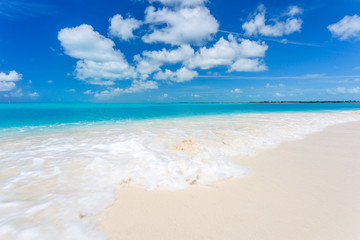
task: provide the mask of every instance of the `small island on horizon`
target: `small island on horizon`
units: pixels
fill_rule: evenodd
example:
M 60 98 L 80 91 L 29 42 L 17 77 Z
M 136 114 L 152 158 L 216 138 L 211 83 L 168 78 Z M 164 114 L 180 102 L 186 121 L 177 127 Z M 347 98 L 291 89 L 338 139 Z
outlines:
M 247 102 L 250 103 L 360 103 L 360 101 L 350 100 L 346 100 L 348 101 L 268 101 L 252 102 Z

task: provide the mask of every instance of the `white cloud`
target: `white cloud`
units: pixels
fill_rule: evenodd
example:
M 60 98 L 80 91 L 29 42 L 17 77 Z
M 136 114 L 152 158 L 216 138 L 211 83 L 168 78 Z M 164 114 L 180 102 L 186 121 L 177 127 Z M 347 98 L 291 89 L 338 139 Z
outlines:
M 229 92 L 233 93 L 237 93 L 238 94 L 243 93 L 243 91 L 241 89 L 237 88 L 234 89 Z
M 326 92 L 330 94 L 336 95 L 337 94 L 336 91 L 335 91 L 331 89 L 325 89 Z
M 190 81 L 194 78 L 198 76 L 198 73 L 195 71 L 187 69 L 189 68 L 183 67 L 182 68 L 177 70 L 178 71 L 172 72 L 172 71 L 167 69 L 163 72 L 159 72 L 154 75 L 154 79 L 159 80 L 170 80 L 176 82 L 181 82 Z
M 39 94 L 36 92 L 32 92 L 34 93 L 29 93 L 28 96 L 31 97 L 39 97 Z
M 128 64 L 123 55 L 120 51 L 114 49 L 115 43 L 110 39 L 106 38 L 95 31 L 92 26 L 84 24 L 77 27 L 71 28 L 65 28 L 58 32 L 58 38 L 66 54 L 74 58 L 80 59 L 77 63 L 75 71 L 78 79 L 83 80 L 91 84 L 106 85 L 110 85 L 114 84 L 114 81 L 121 80 L 127 80 L 136 77 L 136 73 L 134 68 Z
M 50 84 L 54 82 L 51 80 L 48 81 L 49 85 Z
M 205 5 L 208 0 L 149 0 L 150 3 L 161 3 L 148 7 L 145 11 L 145 18 L 143 22 L 130 17 L 125 19 L 119 13 L 110 19 L 109 36 L 117 37 L 123 40 L 129 40 L 135 37 L 133 32 L 141 26 L 148 27 L 149 31 L 141 39 L 147 43 L 162 43 L 169 44 L 175 47 L 152 51 L 148 50 L 134 56 L 131 65 L 127 61 L 123 53 L 115 47 L 114 41 L 95 31 L 92 26 L 84 24 L 73 28 L 65 28 L 59 31 L 58 38 L 66 55 L 78 59 L 74 73 L 77 79 L 93 84 L 108 86 L 105 91 L 85 91 L 84 94 L 93 95 L 97 97 L 116 96 L 126 93 L 140 92 L 147 89 L 157 89 L 159 83 L 147 80 L 150 76 L 155 80 L 166 80 L 174 82 L 181 82 L 190 81 L 199 75 L 194 69 L 208 69 L 220 66 L 227 66 L 228 72 L 237 71 L 241 72 L 248 71 L 254 72 L 268 70 L 263 60 L 268 47 L 264 42 L 237 38 L 230 34 L 227 39 L 222 37 L 211 47 L 201 47 L 195 52 L 191 44 L 200 46 L 210 40 L 218 30 L 219 25 L 217 21 Z M 299 14 L 303 11 L 296 6 L 291 6 L 281 17 L 295 20 L 294 16 Z M 132 80 L 132 85 L 128 88 L 120 88 L 116 86 L 116 82 L 122 80 Z M 165 65 L 174 65 L 181 66 L 178 70 L 172 71 Z
M 194 49 L 189 46 L 191 45 L 181 45 L 178 49 L 168 50 L 164 48 L 162 50 L 158 51 L 143 51 L 142 55 L 152 60 L 153 61 L 160 63 L 166 63 L 173 64 L 184 61 L 190 58 L 194 55 Z
M 191 96 L 197 98 L 201 96 L 197 94 L 192 94 Z
M 68 90 L 64 90 L 67 92 L 76 92 L 76 89 L 66 89 Z
M 118 14 L 113 17 L 110 20 L 109 34 L 113 37 L 118 37 L 119 39 L 127 41 L 134 38 L 133 31 L 137 29 L 142 25 L 142 21 L 137 20 L 133 18 L 131 18 L 123 19 L 122 15 Z
M 264 57 L 266 51 L 268 47 L 264 42 L 260 42 L 252 41 L 245 39 L 240 39 L 239 38 L 240 42 L 236 39 L 230 34 L 227 40 L 222 37 L 216 42 L 214 46 L 210 48 L 204 47 L 200 48 L 195 54 L 193 58 L 189 59 L 185 64 L 190 68 L 194 68 L 209 69 L 220 65 L 224 65 L 229 66 L 233 64 L 235 60 L 240 59 L 260 57 Z M 233 70 L 236 70 L 237 63 L 233 68 Z
M 158 83 L 154 81 L 153 81 L 134 80 L 129 88 L 124 88 L 126 89 L 120 88 L 110 88 L 106 90 L 98 92 L 93 92 L 89 90 L 85 91 L 84 93 L 89 95 L 93 95 L 98 98 L 111 98 L 116 97 L 122 95 L 126 93 L 138 93 L 151 89 L 157 89 L 158 87 Z
M 23 96 L 22 89 L 20 88 L 21 89 L 17 89 L 15 92 L 11 92 L 10 95 L 14 97 L 19 97 Z
M 171 50 L 164 49 L 157 51 L 143 51 L 142 56 L 137 55 L 133 58 L 137 62 L 136 67 L 137 71 L 141 74 L 141 79 L 147 79 L 151 73 L 155 72 L 160 71 L 160 67 L 166 64 L 173 64 L 184 61 L 190 58 L 194 55 L 194 50 L 188 45 L 180 45 L 179 48 Z
M 186 7 L 202 5 L 206 2 L 208 1 L 206 0 L 149 0 L 150 3 L 157 2 L 159 2 L 163 4 L 163 5 L 172 6 L 181 6 Z
M 333 36 L 338 38 L 341 40 L 347 40 L 353 38 L 354 38 L 358 40 L 360 39 L 360 17 L 356 14 L 353 16 L 346 16 L 338 22 L 327 27 L 330 32 L 331 32 Z
M 10 91 L 16 87 L 16 84 L 13 82 L 0 82 L 0 91 Z
M 118 62 L 114 61 L 108 62 L 97 62 L 89 60 L 82 60 L 77 62 L 77 66 L 75 70 L 77 78 L 81 80 L 85 80 L 87 82 L 91 84 L 110 86 L 108 85 L 114 85 L 114 81 L 119 80 L 127 80 L 136 77 L 136 74 L 134 68 L 129 66 L 126 62 Z
M 354 87 L 356 88 L 348 89 L 349 94 L 350 93 L 356 93 L 356 94 L 360 93 L 360 87 Z
M 200 44 L 212 38 L 210 37 L 217 32 L 219 25 L 217 21 L 210 13 L 209 9 L 204 6 L 198 6 L 190 8 L 186 8 L 170 9 L 166 7 L 156 10 L 152 5 L 145 10 L 145 23 L 150 24 L 152 32 L 143 36 L 142 38 L 144 42 L 149 43 L 161 42 L 173 45 L 190 44 Z
M 281 84 L 274 85 L 270 85 L 272 84 L 268 83 L 264 86 L 267 88 L 276 87 L 285 87 L 285 84 L 279 83 Z
M 0 72 L 0 82 L 13 82 L 18 81 L 22 79 L 22 74 L 20 74 L 13 70 L 14 71 L 10 71 L 7 75 L 5 72 Z
M 82 92 L 87 95 L 91 95 L 96 94 L 94 92 L 90 90 L 85 90 L 87 91 Z
M 58 38 L 61 44 L 64 49 L 66 54 L 74 58 L 81 59 L 85 59 L 94 61 L 99 62 L 116 61 L 120 61 L 124 58 L 121 52 L 112 48 L 115 46 L 114 42 L 110 39 L 106 38 L 95 31 L 92 26 L 84 24 L 77 27 L 71 28 L 65 28 L 59 31 Z
M 163 96 L 165 98 L 169 97 L 170 96 L 166 93 L 164 93 Z
M 285 16 L 289 16 L 292 17 L 303 13 L 303 9 L 302 9 L 297 6 L 289 6 L 288 10 L 289 11 L 284 14 Z
M 150 74 L 151 74 L 154 72 L 160 71 L 160 67 L 162 64 L 158 62 L 153 61 L 150 59 L 145 59 L 140 57 L 140 55 L 136 55 L 134 58 L 134 59 L 137 63 L 136 64 L 136 70 L 139 74 L 140 72 L 140 78 L 143 79 L 143 80 L 148 78 Z
M 99 92 L 94 93 L 94 96 L 98 98 L 110 98 L 122 95 L 123 93 L 124 95 L 124 90 L 120 88 L 113 88 Z
M 346 93 L 347 89 L 344 87 L 339 87 L 335 89 L 337 90 L 336 91 L 340 93 L 344 93 L 342 94 Z
M 256 35 L 271 36 L 276 37 L 290 34 L 301 30 L 302 20 L 301 18 L 295 18 L 295 15 L 298 15 L 302 13 L 302 9 L 296 6 L 291 6 L 288 11 L 281 15 L 286 19 L 282 20 L 276 19 L 272 19 L 273 24 L 267 24 L 265 16 L 266 10 L 264 5 L 260 5 L 257 9 L 252 18 L 247 22 L 242 25 L 243 30 L 245 30 L 245 34 L 250 36 L 252 35 Z
M 234 71 L 243 72 L 256 72 L 265 71 L 268 69 L 266 65 L 262 61 L 258 59 L 253 59 L 241 58 L 237 60 L 230 66 L 229 71 L 230 72 Z
M 334 95 L 341 94 L 351 93 L 354 94 L 359 94 L 360 92 L 360 87 L 349 88 L 343 87 L 338 87 L 334 89 L 326 89 L 325 91 L 329 93 Z
M 278 93 L 275 93 L 276 98 L 277 97 L 281 97 L 286 96 L 284 94 L 280 93 L 276 92 Z
M 22 78 L 22 74 L 17 73 L 17 72 L 13 70 L 8 73 L 2 72 L 0 72 L 0 91 L 9 91 L 13 90 L 16 86 L 15 82 L 18 81 L 20 81 Z
M 152 89 L 158 89 L 158 83 L 154 81 L 150 81 L 134 80 L 129 88 L 125 89 L 124 92 L 127 93 L 136 93 L 141 92 L 145 90 Z

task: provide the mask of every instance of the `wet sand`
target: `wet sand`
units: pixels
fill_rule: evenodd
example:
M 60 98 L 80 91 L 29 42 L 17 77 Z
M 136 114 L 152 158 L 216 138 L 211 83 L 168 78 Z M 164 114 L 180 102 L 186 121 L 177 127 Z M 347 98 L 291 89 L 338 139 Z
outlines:
M 282 143 L 275 148 L 262 150 L 251 156 L 234 159 L 239 164 L 249 169 L 249 174 L 243 178 L 226 180 L 213 186 L 192 186 L 188 189 L 174 192 L 158 191 L 146 191 L 140 186 L 122 187 L 118 189 L 116 202 L 100 217 L 99 230 L 105 232 L 109 239 L 208 239 L 283 240 L 340 240 L 360 240 L 360 121 L 327 127 L 324 131 L 309 135 L 305 139 Z

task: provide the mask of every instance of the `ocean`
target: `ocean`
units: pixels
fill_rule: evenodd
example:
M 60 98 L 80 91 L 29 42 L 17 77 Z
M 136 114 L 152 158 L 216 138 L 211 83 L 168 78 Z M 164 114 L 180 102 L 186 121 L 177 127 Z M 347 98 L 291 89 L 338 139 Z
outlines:
M 0 104 L 0 239 L 106 239 L 102 233 L 96 230 L 96 216 L 114 202 L 115 190 L 118 186 L 140 185 L 149 190 L 175 191 L 185 189 L 192 185 L 211 185 L 223 179 L 245 177 L 251 169 L 235 164 L 233 159 L 255 153 L 259 149 L 274 147 L 282 142 L 300 139 L 309 134 L 335 124 L 360 120 L 360 104 L 246 104 L 209 103 L 195 104 L 186 103 L 182 104 Z

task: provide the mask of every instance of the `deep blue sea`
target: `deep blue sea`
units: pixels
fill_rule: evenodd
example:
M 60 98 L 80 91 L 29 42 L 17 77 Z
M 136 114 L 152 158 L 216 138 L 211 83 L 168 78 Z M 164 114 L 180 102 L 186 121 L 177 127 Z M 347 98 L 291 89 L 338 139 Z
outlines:
M 323 103 L 280 104 L 244 103 L 179 103 L 175 104 L 0 104 L 0 128 L 62 124 L 71 123 L 88 123 L 104 121 L 113 121 L 132 120 L 157 119 L 177 117 L 184 117 L 206 115 L 230 114 L 243 113 L 264 113 L 287 112 L 327 111 L 332 110 L 360 110 L 360 104 L 356 103 L 349 104 L 337 103 L 333 104 Z

